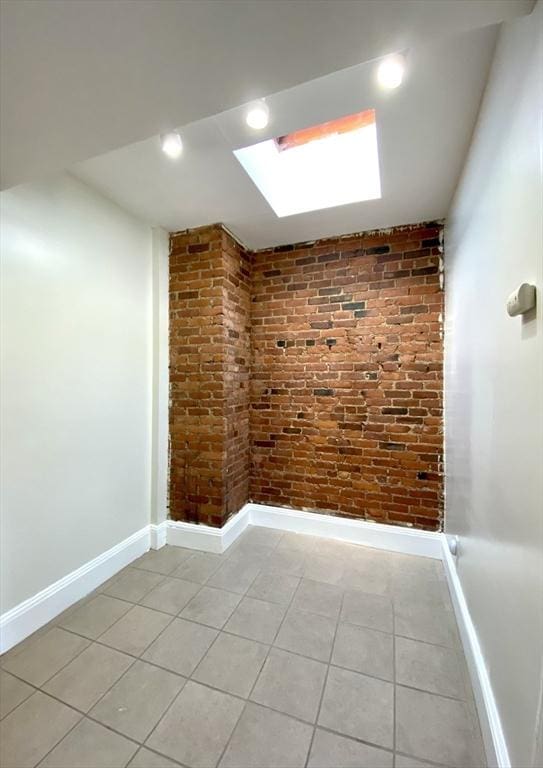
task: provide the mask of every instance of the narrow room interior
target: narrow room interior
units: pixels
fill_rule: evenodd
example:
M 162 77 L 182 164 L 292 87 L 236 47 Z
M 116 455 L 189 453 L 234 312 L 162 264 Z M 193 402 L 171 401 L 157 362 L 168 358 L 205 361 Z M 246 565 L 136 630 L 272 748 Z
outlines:
M 543 0 L 77 0 L 3 0 L 0 6 L 0 238 L 1 252 L 0 765 L 4 768 L 539 768 L 543 765 L 543 93 Z

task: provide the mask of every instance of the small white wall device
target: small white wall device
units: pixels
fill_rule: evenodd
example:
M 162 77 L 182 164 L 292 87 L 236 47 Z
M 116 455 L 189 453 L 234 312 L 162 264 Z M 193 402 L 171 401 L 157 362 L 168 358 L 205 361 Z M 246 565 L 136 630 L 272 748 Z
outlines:
M 527 283 L 523 283 L 507 298 L 507 312 L 511 317 L 524 314 L 536 306 L 536 290 L 535 286 Z

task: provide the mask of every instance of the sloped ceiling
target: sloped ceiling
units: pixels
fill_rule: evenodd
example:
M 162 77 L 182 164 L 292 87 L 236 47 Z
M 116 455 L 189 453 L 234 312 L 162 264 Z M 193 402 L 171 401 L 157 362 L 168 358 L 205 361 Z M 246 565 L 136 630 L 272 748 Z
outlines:
M 533 0 L 339 0 L 79 0 L 5 0 L 1 3 L 0 120 L 3 188 L 55 172 L 88 158 L 239 105 L 255 97 L 273 93 L 394 51 L 499 22 L 530 11 Z

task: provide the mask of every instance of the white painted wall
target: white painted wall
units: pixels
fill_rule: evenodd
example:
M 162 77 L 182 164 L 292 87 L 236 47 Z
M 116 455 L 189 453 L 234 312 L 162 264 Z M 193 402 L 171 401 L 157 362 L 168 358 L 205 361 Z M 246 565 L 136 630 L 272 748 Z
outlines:
M 1 612 L 5 612 L 148 524 L 150 519 L 152 383 L 152 252 L 151 229 L 67 174 L 52 181 L 15 188 L 1 194 L 2 348 L 1 409 L 2 472 L 1 519 Z
M 485 659 L 513 767 L 536 765 L 536 732 L 541 727 L 543 632 L 543 192 L 542 180 L 543 6 L 540 0 L 531 16 L 506 24 L 502 29 L 476 132 L 446 230 L 446 531 L 460 536 L 459 574 Z M 508 294 L 523 280 L 537 284 L 538 311 L 525 318 L 509 318 L 504 307 Z

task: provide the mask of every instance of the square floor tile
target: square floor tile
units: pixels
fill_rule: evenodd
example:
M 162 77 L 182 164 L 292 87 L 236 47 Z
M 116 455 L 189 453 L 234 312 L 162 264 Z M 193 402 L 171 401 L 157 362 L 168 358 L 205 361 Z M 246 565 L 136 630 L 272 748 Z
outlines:
M 111 731 L 96 723 L 85 718 L 68 734 L 64 738 L 40 764 L 40 768 L 124 768 L 127 762 L 135 753 L 138 746 L 122 736 Z
M 201 587 L 196 583 L 176 578 L 165 578 L 163 582 L 152 590 L 141 600 L 141 604 L 147 607 L 171 614 L 177 615 L 197 593 Z
M 198 593 L 185 607 L 180 615 L 183 618 L 217 628 L 222 628 L 240 601 L 242 596 L 223 590 L 204 586 Z
M 133 567 L 158 573 L 168 575 L 172 572 L 183 562 L 189 558 L 194 554 L 194 550 L 173 546 L 166 545 L 157 550 L 151 549 L 145 554 L 133 563 Z
M 115 683 L 135 660 L 117 651 L 94 643 L 50 680 L 45 686 L 45 690 L 68 704 L 86 713 L 110 687 Z
M 267 572 L 274 573 L 283 573 L 299 577 L 303 576 L 305 567 L 306 555 L 294 550 L 283 549 L 285 550 L 274 550 L 267 559 L 265 567 Z
M 447 648 L 401 637 L 396 637 L 396 679 L 397 683 L 454 698 L 466 698 L 467 692 L 466 687 L 465 668 L 457 651 Z
M 393 747 L 394 686 L 390 683 L 346 670 L 331 666 L 329 672 L 319 717 L 319 724 L 345 735 L 388 748 Z
M 281 627 L 278 635 L 274 643 L 277 647 L 322 661 L 328 662 L 331 654 L 336 624 L 335 620 L 324 616 L 290 609 Z
M 234 560 L 233 555 L 221 565 L 207 581 L 208 586 L 213 586 L 241 594 L 245 593 L 261 570 L 261 559 L 254 560 L 250 559 Z
M 224 559 L 219 555 L 201 552 L 197 552 L 181 564 L 171 575 L 177 578 L 183 579 L 200 584 L 204 584 L 208 579 L 217 569 Z
M 346 564 L 344 559 L 337 555 L 311 554 L 306 559 L 306 563 L 304 577 L 310 580 L 332 584 L 339 584 L 343 576 Z
M 4 671 L 0 671 L 0 720 L 4 717 L 33 693 L 36 690 L 31 686 Z
M 131 602 L 138 602 L 165 577 L 159 574 L 134 568 L 127 568 L 107 589 L 102 590 L 104 594 Z
M 366 593 L 388 595 L 390 590 L 390 579 L 386 559 L 385 562 L 381 567 L 376 567 L 372 564 L 360 563 L 347 563 L 340 580 L 339 585 L 346 589 L 356 589 Z
M 58 623 L 61 627 L 89 638 L 96 639 L 119 619 L 133 607 L 130 603 L 104 595 L 99 595 L 77 608 L 74 612 L 70 612 Z
M 367 593 L 357 590 L 347 590 L 344 595 L 340 621 L 382 631 L 392 633 L 393 629 L 393 615 L 392 602 L 389 597 Z
M 89 641 L 57 627 L 54 627 L 30 644 L 19 654 L 6 657 L 2 664 L 4 669 L 32 684 L 40 687 L 50 678 L 89 645 Z
M 136 605 L 100 637 L 100 642 L 127 653 L 138 656 L 142 654 L 172 620 L 172 616 L 137 605 Z
M 244 705 L 243 701 L 226 694 L 189 681 L 149 738 L 147 745 L 192 768 L 208 768 L 216 766 L 240 716 Z
M 175 619 L 149 648 L 143 655 L 143 659 L 182 675 L 189 677 L 205 654 L 218 634 L 216 630 L 191 622 L 180 619 Z
M 396 634 L 414 639 L 455 648 L 459 648 L 459 637 L 453 613 L 444 607 L 441 601 L 429 601 L 423 593 L 415 597 L 403 597 L 394 599 L 395 625 Z
M 316 718 L 322 690 L 326 674 L 326 665 L 314 660 L 308 659 L 274 648 L 270 652 L 250 698 L 256 702 L 307 721 L 314 722 Z
M 225 631 L 266 643 L 272 643 L 286 611 L 286 607 L 246 597 L 241 601 L 224 627 Z
M 147 737 L 186 682 L 184 678 L 155 666 L 137 661 L 126 673 L 105 695 L 93 708 L 90 713 L 91 717 L 137 741 L 143 742 Z
M 303 579 L 302 580 L 292 602 L 292 608 L 315 613 L 336 619 L 340 610 L 343 592 L 342 589 L 334 585 Z
M 396 697 L 396 750 L 418 757 L 458 768 L 470 768 L 484 764 L 481 736 L 474 712 L 463 702 L 412 689 L 397 686 Z
M 255 580 L 248 591 L 246 596 L 284 605 L 290 602 L 301 580 L 297 577 L 286 574 L 276 573 L 271 573 L 266 571 L 261 573 Z
M 347 668 L 364 674 L 393 681 L 394 671 L 393 636 L 385 633 L 363 627 L 347 624 L 340 624 L 337 631 L 332 658 L 332 663 L 338 666 Z
M 291 718 L 286 715 L 249 703 L 243 712 L 220 764 L 221 768 L 303 768 L 305 763 L 312 735 L 312 727 Z
M 246 698 L 249 694 L 266 658 L 268 651 L 268 647 L 254 641 L 231 635 L 221 633 L 216 640 L 193 674 L 193 679 L 236 695 Z
M 128 768 L 178 768 L 179 764 L 174 762 L 163 756 L 143 747 L 141 747 L 128 765 Z
M 33 768 L 65 735 L 77 722 L 82 717 L 79 713 L 41 692 L 36 692 L 0 722 L 0 765 L 4 768 Z
M 321 729 L 317 728 L 315 734 L 308 763 L 308 768 L 392 768 L 393 762 L 393 753 L 385 751 Z
M 304 555 L 315 551 L 316 542 L 318 541 L 318 538 L 310 535 L 292 532 L 285 532 L 277 546 L 275 551 L 294 551 Z

